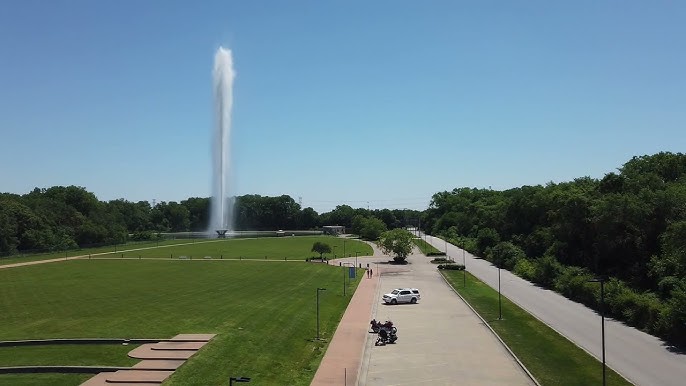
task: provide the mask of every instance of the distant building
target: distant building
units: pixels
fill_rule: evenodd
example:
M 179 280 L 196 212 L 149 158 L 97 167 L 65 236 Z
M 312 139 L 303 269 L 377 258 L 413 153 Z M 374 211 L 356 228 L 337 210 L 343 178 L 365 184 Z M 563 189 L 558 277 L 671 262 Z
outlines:
M 343 226 L 335 225 L 331 225 L 329 226 L 323 226 L 322 229 L 323 233 L 326 234 L 337 236 L 338 235 L 345 234 L 345 227 Z

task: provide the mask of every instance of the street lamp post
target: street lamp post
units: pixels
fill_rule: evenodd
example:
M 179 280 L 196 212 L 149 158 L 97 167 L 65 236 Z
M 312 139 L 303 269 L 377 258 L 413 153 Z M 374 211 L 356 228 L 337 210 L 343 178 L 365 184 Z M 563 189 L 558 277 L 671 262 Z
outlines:
M 230 377 L 230 384 L 228 385 L 232 386 L 234 382 L 240 383 L 245 382 L 250 382 L 251 380 L 251 378 L 247 377 Z
M 500 273 L 501 269 L 502 268 L 498 267 L 498 289 L 499 313 L 499 320 L 502 320 L 502 315 L 501 296 L 501 275 Z
M 462 249 L 463 253 L 463 286 L 466 287 L 466 261 L 465 254 L 465 250 L 464 248 Z
M 355 266 L 358 267 L 358 251 L 355 251 Z
M 344 272 L 343 279 L 343 295 L 345 298 L 346 292 L 346 270 L 347 266 L 346 265 L 342 265 L 343 267 L 343 274 Z
M 589 280 L 589 282 L 596 282 L 600 283 L 601 295 L 600 309 L 601 321 L 601 328 L 602 362 L 603 367 L 602 371 L 603 381 L 603 386 L 607 385 L 606 384 L 606 372 L 605 349 L 605 344 L 604 311 L 604 282 L 607 280 L 603 277 L 600 277 Z
M 344 272 L 343 279 L 343 294 L 345 297 L 346 293 L 346 289 L 347 285 L 346 278 L 349 274 L 349 269 L 352 265 L 352 263 L 350 262 L 342 262 L 341 264 L 343 268 L 343 274 Z
M 317 288 L 317 301 L 316 306 L 317 326 L 317 340 L 320 340 L 320 310 L 319 305 L 320 291 L 324 291 L 327 289 L 325 288 Z

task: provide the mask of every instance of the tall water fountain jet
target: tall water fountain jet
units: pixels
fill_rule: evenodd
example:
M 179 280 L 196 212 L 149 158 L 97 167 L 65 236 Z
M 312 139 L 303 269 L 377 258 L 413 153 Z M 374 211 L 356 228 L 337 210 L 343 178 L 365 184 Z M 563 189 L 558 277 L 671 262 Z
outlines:
M 212 143 L 213 151 L 213 196 L 211 202 L 210 225 L 209 232 L 216 231 L 220 238 L 233 230 L 233 203 L 231 197 L 233 197 L 229 184 L 230 178 L 230 146 L 231 114 L 233 98 L 232 92 L 233 82 L 235 75 L 231 50 L 219 47 L 215 55 L 213 74 L 213 79 L 215 110 L 215 130 Z

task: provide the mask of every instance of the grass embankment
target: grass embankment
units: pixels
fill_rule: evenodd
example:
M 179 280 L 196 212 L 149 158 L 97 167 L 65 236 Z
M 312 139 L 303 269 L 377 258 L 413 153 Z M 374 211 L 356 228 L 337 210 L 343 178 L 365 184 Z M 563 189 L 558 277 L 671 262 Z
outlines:
M 441 271 L 453 287 L 490 325 L 533 375 L 543 385 L 577 385 L 602 384 L 602 364 L 598 360 L 504 297 L 502 299 L 502 308 L 503 320 L 499 320 L 498 292 L 494 290 L 468 273 L 465 287 L 463 283 L 463 272 L 451 271 Z M 608 367 L 607 372 L 607 385 L 632 385 Z
M 425 241 L 421 239 L 413 239 L 413 243 L 417 246 L 424 255 L 427 256 L 445 255 L 445 253 L 439 250 L 430 244 Z
M 327 343 L 312 341 L 316 334 L 316 287 L 327 288 L 320 296 L 320 335 L 326 338 L 331 337 L 358 282 L 352 281 L 346 296 L 342 296 L 341 267 L 314 263 L 266 263 L 255 261 L 125 260 L 74 260 L 62 263 L 19 267 L 0 271 L 0 340 L 55 338 L 169 338 L 180 333 L 217 333 L 217 337 L 179 369 L 167 383 L 171 385 L 210 385 L 226 383 L 230 376 L 242 375 L 252 377 L 254 385 L 308 385 L 316 371 Z M 0 365 L 74 364 L 125 365 L 129 363 L 121 346 L 113 346 L 97 355 L 90 346 L 34 347 L 0 347 Z M 83 381 L 84 376 L 47 375 L 0 375 L 0 384 L 24 385 L 39 384 L 76 385 Z

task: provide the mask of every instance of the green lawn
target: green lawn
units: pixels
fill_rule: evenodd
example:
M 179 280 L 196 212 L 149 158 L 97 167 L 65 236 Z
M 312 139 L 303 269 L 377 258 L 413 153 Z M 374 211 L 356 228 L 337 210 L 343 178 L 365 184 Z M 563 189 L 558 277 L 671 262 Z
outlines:
M 28 255 L 19 255 L 10 257 L 0 258 L 0 265 L 78 256 L 87 256 L 91 254 L 95 257 L 127 257 L 166 258 L 184 256 L 195 258 L 202 258 L 206 256 L 211 256 L 218 259 L 222 257 L 229 259 L 238 258 L 253 259 L 264 259 L 266 255 L 269 260 L 297 259 L 301 260 L 318 255 L 310 251 L 313 243 L 319 241 L 329 244 L 332 249 L 332 253 L 323 255 L 333 259 L 334 252 L 338 258 L 344 255 L 355 256 L 356 251 L 359 256 L 368 256 L 373 254 L 372 248 L 367 244 L 357 240 L 339 238 L 328 236 L 298 236 L 296 237 L 279 237 L 236 239 L 185 239 L 165 240 L 158 242 L 144 242 L 113 246 L 58 252 L 48 254 Z
M 592 356 L 504 297 L 502 299 L 502 308 L 503 320 L 499 320 L 498 292 L 494 290 L 467 272 L 466 288 L 463 284 L 463 271 L 452 271 L 440 270 L 450 283 L 466 300 L 491 326 L 527 368 L 542 385 L 602 385 L 602 364 Z M 607 385 L 614 385 L 632 385 L 612 370 L 607 368 Z
M 316 334 L 316 287 L 328 288 L 321 295 L 320 322 L 321 336 L 331 338 L 357 283 L 353 281 L 344 298 L 341 267 L 319 263 L 212 260 L 103 260 L 93 259 L 13 268 L 0 271 L 0 340 L 52 338 L 169 338 L 180 333 L 215 333 L 219 335 L 175 373 L 167 383 L 173 385 L 224 385 L 230 376 L 249 376 L 253 378 L 251 385 L 308 385 L 316 371 L 327 343 L 312 341 Z M 0 366 L 43 364 L 123 365 L 129 363 L 121 346 L 113 345 L 96 355 L 91 346 L 35 347 L 0 347 Z M 24 385 L 35 384 L 76 385 L 83 381 L 83 376 L 45 375 L 0 375 L 0 384 Z
M 171 240 L 164 240 L 157 242 L 146 241 L 144 242 L 132 242 L 125 244 L 107 246 L 95 248 L 86 248 L 82 249 L 56 252 L 51 253 L 31 254 L 24 254 L 14 255 L 7 257 L 0 257 L 0 265 L 4 265 L 25 262 L 69 257 L 80 256 L 99 253 L 106 253 L 125 250 L 163 246 L 168 246 L 205 241 L 207 239 L 175 239 Z
M 182 256 L 194 259 L 202 259 L 207 256 L 216 259 L 232 259 L 285 260 L 303 260 L 310 257 L 320 257 L 317 253 L 311 252 L 312 246 L 317 240 L 331 245 L 332 253 L 323 255 L 332 259 L 335 253 L 337 257 L 342 257 L 345 249 L 345 255 L 354 256 L 357 251 L 359 256 L 369 256 L 373 254 L 372 247 L 360 241 L 327 236 L 301 236 L 299 237 L 283 237 L 234 239 L 203 241 L 171 247 L 164 247 L 123 252 L 99 256 L 99 257 L 150 258 L 178 258 Z

